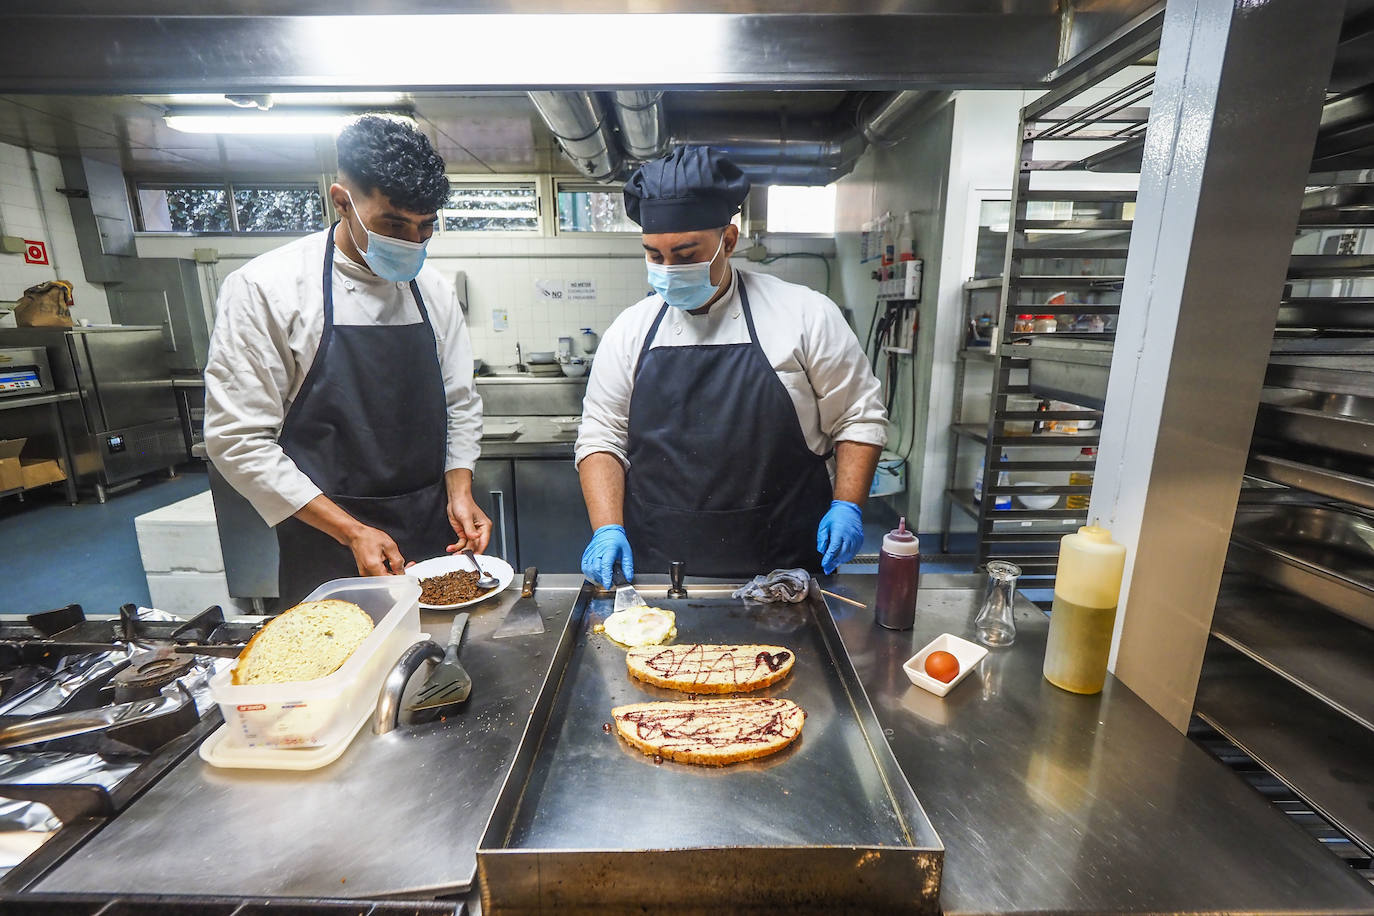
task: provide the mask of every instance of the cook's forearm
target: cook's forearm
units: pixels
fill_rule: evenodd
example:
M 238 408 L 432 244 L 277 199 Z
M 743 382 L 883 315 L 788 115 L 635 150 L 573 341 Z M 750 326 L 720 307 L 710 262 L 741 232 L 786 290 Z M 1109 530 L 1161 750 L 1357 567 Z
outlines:
M 836 477 L 834 489 L 834 498 L 853 503 L 861 507 L 865 504 L 881 452 L 881 446 L 846 440 L 835 443 Z
M 295 513 L 295 518 L 325 533 L 342 545 L 347 546 L 364 526 L 328 497 L 322 494 L 311 500 Z
M 455 468 L 445 472 L 446 491 L 450 499 L 456 496 L 471 497 L 473 475 L 471 470 L 467 468 Z
M 596 529 L 606 525 L 622 525 L 625 482 L 625 470 L 619 459 L 611 453 L 597 452 L 583 458 L 578 467 L 580 481 L 592 528 Z

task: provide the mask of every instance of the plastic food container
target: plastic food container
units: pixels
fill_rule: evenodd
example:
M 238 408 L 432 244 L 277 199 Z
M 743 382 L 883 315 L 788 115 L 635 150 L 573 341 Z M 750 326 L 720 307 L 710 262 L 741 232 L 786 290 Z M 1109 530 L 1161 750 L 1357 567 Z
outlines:
M 946 633 L 935 638 L 904 664 L 903 668 L 909 680 L 914 684 L 942 698 L 966 677 L 988 655 L 988 649 L 971 641 Z M 953 680 L 947 683 L 935 679 L 926 674 L 924 665 L 927 656 L 935 651 L 944 651 L 956 656 L 960 670 Z
M 326 677 L 308 681 L 275 684 L 235 685 L 231 683 L 232 667 L 218 673 L 210 680 L 211 695 L 220 707 L 226 723 L 226 741 L 237 747 L 304 748 L 326 746 L 347 738 L 367 709 L 375 705 L 385 676 L 399 657 L 420 635 L 419 599 L 421 590 L 417 580 L 408 576 L 336 579 L 317 588 L 305 601 L 336 599 L 355 603 L 374 619 L 375 629 L 341 667 Z

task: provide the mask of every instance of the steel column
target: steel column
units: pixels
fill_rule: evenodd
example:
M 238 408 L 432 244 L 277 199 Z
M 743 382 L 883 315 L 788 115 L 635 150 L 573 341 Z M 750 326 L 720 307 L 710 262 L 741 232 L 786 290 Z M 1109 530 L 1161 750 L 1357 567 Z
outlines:
M 1182 731 L 1191 712 L 1304 187 L 1345 4 L 1299 0 L 1171 0 L 1167 8 L 1096 474 L 1090 518 L 1110 528 L 1129 554 L 1112 660 L 1114 674 Z

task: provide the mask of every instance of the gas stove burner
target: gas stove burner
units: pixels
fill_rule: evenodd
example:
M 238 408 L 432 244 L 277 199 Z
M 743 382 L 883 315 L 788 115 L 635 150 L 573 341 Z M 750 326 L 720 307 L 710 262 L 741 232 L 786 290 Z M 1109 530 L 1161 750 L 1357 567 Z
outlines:
M 116 698 L 121 701 L 149 698 L 158 694 L 162 688 L 188 673 L 194 665 L 194 657 L 176 654 L 168 648 L 133 656 L 127 667 L 114 676 L 112 682 L 115 688 Z

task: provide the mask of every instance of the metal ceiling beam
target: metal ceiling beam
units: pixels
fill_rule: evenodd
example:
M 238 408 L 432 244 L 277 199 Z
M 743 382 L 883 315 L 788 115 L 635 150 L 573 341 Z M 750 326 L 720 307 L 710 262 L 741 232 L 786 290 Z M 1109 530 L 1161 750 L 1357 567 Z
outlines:
M 1057 60 L 1059 22 L 1051 8 L 1040 12 L 838 13 L 719 13 L 339 15 L 111 16 L 108 4 L 44 2 L 50 13 L 82 6 L 86 15 L 15 15 L 10 1 L 0 39 L 0 92 L 141 93 L 367 90 L 721 88 L 849 88 L 861 83 L 867 89 L 940 88 L 1017 88 L 1037 86 Z M 365 48 L 395 48 L 382 62 L 363 53 Z M 247 5 L 254 11 L 281 5 L 264 1 Z M 61 63 L 53 62 L 51 48 L 62 48 Z

